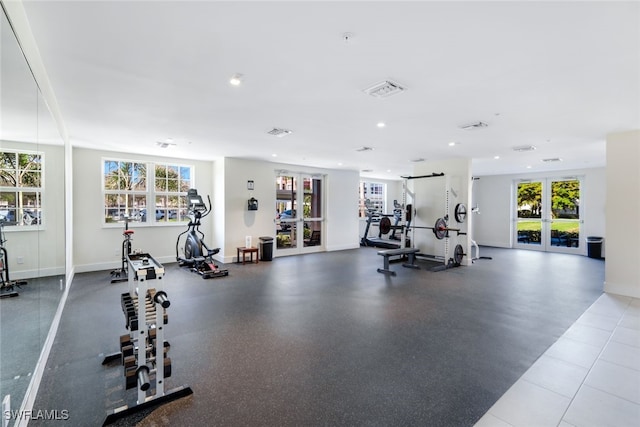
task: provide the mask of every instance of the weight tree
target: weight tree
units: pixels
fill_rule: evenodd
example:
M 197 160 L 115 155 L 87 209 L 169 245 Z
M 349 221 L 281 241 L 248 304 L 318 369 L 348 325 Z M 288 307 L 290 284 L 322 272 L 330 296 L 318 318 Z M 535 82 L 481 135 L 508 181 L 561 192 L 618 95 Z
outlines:
M 167 355 L 170 345 L 164 339 L 164 328 L 168 320 L 166 309 L 171 305 L 167 295 L 161 288 L 150 288 L 147 284 L 147 280 L 161 280 L 164 275 L 164 267 L 147 253 L 126 254 L 129 291 L 121 294 L 121 304 L 129 333 L 120 337 L 120 352 L 106 356 L 101 364 L 105 365 L 115 360 L 120 360 L 124 368 L 125 389 L 137 388 L 137 403 L 133 406 L 124 406 L 113 410 L 107 417 L 103 425 L 108 425 L 133 413 L 169 402 L 194 393 L 189 386 L 181 386 L 165 392 L 165 379 L 171 376 L 171 360 Z M 154 383 L 155 389 L 151 388 Z

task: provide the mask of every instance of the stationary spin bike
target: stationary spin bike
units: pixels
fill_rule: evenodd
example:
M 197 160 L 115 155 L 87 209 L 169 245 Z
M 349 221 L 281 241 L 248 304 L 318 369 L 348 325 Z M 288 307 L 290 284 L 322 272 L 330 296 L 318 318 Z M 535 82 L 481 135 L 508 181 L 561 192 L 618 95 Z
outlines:
M 123 282 L 128 280 L 128 269 L 127 256 L 132 253 L 132 236 L 134 233 L 134 231 L 129 229 L 128 226 L 129 218 L 125 216 L 125 229 L 123 233 L 124 238 L 122 243 L 121 260 L 121 267 L 117 269 L 111 271 L 111 283 Z
M 28 283 L 25 281 L 10 280 L 8 254 L 5 244 L 6 241 L 4 233 L 4 221 L 0 221 L 0 298 L 4 298 L 15 297 L 19 295 L 15 288 L 20 288 Z
M 220 248 L 211 249 L 203 242 L 204 234 L 199 229 L 202 219 L 212 212 L 210 198 L 208 195 L 208 208 L 199 194 L 196 189 L 189 189 L 187 195 L 190 220 L 185 231 L 178 236 L 176 243 L 176 258 L 180 267 L 187 267 L 199 274 L 205 279 L 226 276 L 229 274 L 228 270 L 221 270 L 215 263 L 212 256 L 220 252 Z M 184 256 L 180 256 L 179 251 L 181 237 L 186 234 L 186 238 L 184 241 Z

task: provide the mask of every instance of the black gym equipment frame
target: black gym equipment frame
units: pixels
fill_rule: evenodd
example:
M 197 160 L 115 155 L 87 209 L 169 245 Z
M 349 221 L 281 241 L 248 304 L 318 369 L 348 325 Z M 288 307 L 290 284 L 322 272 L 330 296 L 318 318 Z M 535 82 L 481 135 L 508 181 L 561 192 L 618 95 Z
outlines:
M 129 218 L 125 217 L 124 221 L 125 227 L 123 234 L 124 239 L 123 239 L 121 251 L 121 268 L 110 271 L 111 279 L 111 284 L 116 283 L 123 282 L 127 281 L 128 273 L 127 266 L 128 268 L 127 256 L 132 254 L 132 236 L 134 233 L 134 231 L 129 229 Z
M 210 198 L 208 195 L 208 206 L 204 202 L 202 198 L 198 193 L 196 189 L 189 189 L 187 195 L 190 220 L 185 231 L 179 234 L 176 243 L 176 259 L 180 267 L 187 267 L 199 274 L 205 279 L 228 276 L 228 270 L 219 269 L 212 257 L 220 251 L 220 248 L 211 249 L 203 242 L 204 234 L 199 229 L 202 219 L 212 212 Z M 184 257 L 180 256 L 179 251 L 180 239 L 185 234 L 187 235 L 184 244 Z
M 10 279 L 9 261 L 7 249 L 5 247 L 6 238 L 5 240 L 4 229 L 5 221 L 1 219 L 0 224 L 0 298 L 10 298 L 19 296 L 19 292 L 14 289 L 17 288 L 21 289 L 22 286 L 27 285 L 27 281 L 18 281 Z
M 368 198 L 365 202 L 365 206 L 367 219 L 364 234 L 360 241 L 361 246 L 375 247 L 389 249 L 399 249 L 401 245 L 382 238 L 383 221 L 389 224 L 383 228 L 385 228 L 388 233 L 392 227 L 389 219 L 387 216 L 382 216 L 380 223 L 380 232 L 378 237 L 369 237 L 368 235 L 370 227 L 373 221 L 373 218 L 376 214 Z

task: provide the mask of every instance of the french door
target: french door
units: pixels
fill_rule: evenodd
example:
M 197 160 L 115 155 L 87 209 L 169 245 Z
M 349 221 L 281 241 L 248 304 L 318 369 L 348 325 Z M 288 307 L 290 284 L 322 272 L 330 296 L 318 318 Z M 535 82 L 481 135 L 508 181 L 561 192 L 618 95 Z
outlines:
M 320 251 L 324 249 L 323 187 L 324 176 L 287 172 L 278 172 L 275 179 L 276 191 L 276 217 L 275 221 L 276 233 L 275 256 L 288 255 Z
M 583 220 L 580 206 L 582 182 L 580 178 L 571 177 L 554 179 L 524 180 L 515 182 L 513 246 L 519 248 L 547 251 L 571 253 L 584 253 L 584 244 L 581 240 Z

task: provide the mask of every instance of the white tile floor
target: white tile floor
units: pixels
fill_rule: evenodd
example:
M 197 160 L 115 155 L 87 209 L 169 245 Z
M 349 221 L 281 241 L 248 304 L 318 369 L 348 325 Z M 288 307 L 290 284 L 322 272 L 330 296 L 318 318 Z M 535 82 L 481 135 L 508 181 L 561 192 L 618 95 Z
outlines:
M 545 427 L 549 426 L 572 427 L 601 426 L 634 427 L 640 426 L 640 299 L 630 298 L 612 294 L 603 294 L 534 364 L 490 409 L 478 422 L 475 427 Z

